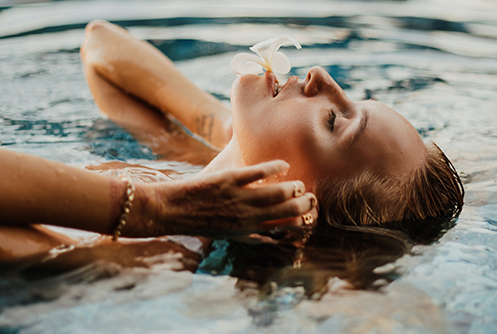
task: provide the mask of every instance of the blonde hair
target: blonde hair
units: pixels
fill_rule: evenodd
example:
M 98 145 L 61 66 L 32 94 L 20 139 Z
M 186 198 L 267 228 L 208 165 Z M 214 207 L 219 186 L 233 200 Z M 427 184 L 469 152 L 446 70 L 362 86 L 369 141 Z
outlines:
M 399 229 L 408 232 L 413 229 L 419 231 L 424 222 L 433 225 L 435 220 L 450 221 L 460 214 L 463 204 L 464 189 L 456 170 L 450 161 L 437 145 L 431 143 L 427 145 L 427 162 L 411 174 L 398 181 L 393 181 L 369 171 L 364 172 L 351 178 L 337 181 L 331 177 L 316 184 L 316 194 L 320 203 L 320 219 L 333 226 L 371 226 Z

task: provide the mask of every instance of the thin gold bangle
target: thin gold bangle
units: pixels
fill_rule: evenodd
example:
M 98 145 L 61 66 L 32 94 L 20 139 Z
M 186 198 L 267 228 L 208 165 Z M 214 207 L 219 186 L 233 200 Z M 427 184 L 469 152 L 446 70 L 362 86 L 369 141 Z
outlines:
M 119 237 L 122 233 L 123 228 L 127 223 L 128 215 L 133 205 L 132 202 L 134 198 L 135 187 L 131 180 L 129 176 L 125 174 L 120 174 L 119 178 L 127 182 L 125 193 L 126 197 L 122 207 L 122 213 L 119 217 L 117 226 L 114 232 L 112 237 L 112 241 L 117 241 Z

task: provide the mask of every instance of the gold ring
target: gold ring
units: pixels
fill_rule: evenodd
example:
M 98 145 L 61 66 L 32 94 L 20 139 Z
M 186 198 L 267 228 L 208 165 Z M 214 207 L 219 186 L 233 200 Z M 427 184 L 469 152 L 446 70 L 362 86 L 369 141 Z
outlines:
M 292 181 L 291 183 L 294 185 L 293 197 L 298 197 L 303 195 L 304 193 L 304 191 L 300 188 L 298 186 L 295 182 Z
M 312 215 L 311 213 L 307 213 L 307 214 L 302 215 L 302 217 L 304 221 L 304 225 L 308 225 L 312 224 L 314 220 Z

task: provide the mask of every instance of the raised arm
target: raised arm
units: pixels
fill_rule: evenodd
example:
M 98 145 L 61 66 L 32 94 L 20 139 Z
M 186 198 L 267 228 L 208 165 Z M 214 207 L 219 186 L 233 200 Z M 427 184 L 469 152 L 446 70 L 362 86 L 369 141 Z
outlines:
M 299 226 L 303 224 L 301 215 L 313 209 L 313 215 L 317 217 L 314 195 L 309 193 L 299 197 L 293 197 L 296 185 L 303 190 L 304 185 L 300 181 L 279 183 L 259 188 L 246 187 L 250 183 L 287 171 L 288 165 L 280 160 L 254 166 L 224 171 L 187 180 L 159 183 L 136 183 L 131 211 L 126 219 L 126 225 L 123 229 L 123 236 L 138 237 L 178 234 L 203 235 L 208 236 L 242 234 L 263 231 L 275 226 Z M 0 225 L 22 225 L 38 223 L 69 227 L 111 235 L 116 228 L 127 198 L 125 193 L 128 182 L 107 177 L 81 169 L 29 155 L 0 149 L 0 169 L 2 173 L 0 181 Z M 269 220 L 281 220 L 275 223 L 265 222 Z
M 217 148 L 223 148 L 228 142 L 231 136 L 231 113 L 221 102 L 211 95 L 203 91 L 196 86 L 175 67 L 174 63 L 158 50 L 147 42 L 135 39 L 124 29 L 104 21 L 95 21 L 88 24 L 84 43 L 81 49 L 81 53 L 89 86 L 100 109 L 112 119 L 113 115 L 121 113 L 117 106 L 108 104 L 109 94 L 101 90 L 98 78 L 94 78 L 94 73 L 116 87 L 124 93 L 129 94 L 143 101 L 165 113 L 170 113 L 193 132 L 201 136 Z

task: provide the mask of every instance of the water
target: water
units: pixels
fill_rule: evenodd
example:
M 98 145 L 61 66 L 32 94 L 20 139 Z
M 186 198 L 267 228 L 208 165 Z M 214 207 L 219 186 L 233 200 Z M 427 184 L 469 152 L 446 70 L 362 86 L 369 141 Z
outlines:
M 96 1 L 76 2 L 66 1 L 11 7 L 3 0 L 0 19 L 0 144 L 9 149 L 30 153 L 71 164 L 85 165 L 114 160 L 123 161 L 190 176 L 201 167 L 181 162 L 160 160 L 160 156 L 99 114 L 86 85 L 78 53 L 85 23 L 94 18 L 103 18 L 126 25 L 136 37 L 149 40 L 169 55 L 197 85 L 228 103 L 230 85 L 234 77 L 228 64 L 234 53 L 269 37 L 286 34 L 297 38 L 304 48 L 286 51 L 294 66 L 292 73 L 303 77 L 311 66 L 320 65 L 329 71 L 352 99 L 374 98 L 390 105 L 409 119 L 426 140 L 433 140 L 442 147 L 460 172 L 466 188 L 465 207 L 456 225 L 434 244 L 415 246 L 412 252 L 386 267 L 380 292 L 368 290 L 348 290 L 346 281 L 313 270 L 292 280 L 290 269 L 263 291 L 250 287 L 252 283 L 224 275 L 238 268 L 230 259 L 228 247 L 238 247 L 219 240 L 212 255 L 198 273 L 173 272 L 156 267 L 125 269 L 99 264 L 62 276 L 29 285 L 8 283 L 17 301 L 1 301 L 7 307 L 0 315 L 0 333 L 162 332 L 234 333 L 497 333 L 497 47 L 497 2 L 468 0 L 452 1 L 437 0 L 377 1 L 286 1 L 232 2 L 230 1 L 173 2 L 161 1 Z M 324 294 L 306 295 L 309 282 L 324 281 Z

